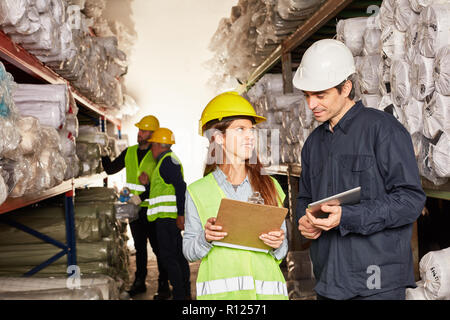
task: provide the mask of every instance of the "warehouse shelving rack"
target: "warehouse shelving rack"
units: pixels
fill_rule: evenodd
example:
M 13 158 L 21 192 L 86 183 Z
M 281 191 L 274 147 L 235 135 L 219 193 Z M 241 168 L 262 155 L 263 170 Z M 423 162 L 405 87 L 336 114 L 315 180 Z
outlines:
M 24 274 L 24 276 L 30 276 L 38 272 L 53 262 L 67 254 L 67 266 L 77 265 L 76 256 L 75 225 L 74 212 L 74 192 L 75 188 L 85 187 L 91 184 L 102 180 L 105 182 L 106 176 L 105 172 L 87 177 L 82 177 L 68 180 L 52 188 L 36 194 L 31 194 L 16 198 L 8 198 L 0 207 L 0 221 L 32 235 L 63 250 L 31 270 Z M 84 96 L 68 81 L 46 66 L 26 50 L 19 45 L 15 44 L 6 34 L 0 31 L 0 61 L 10 65 L 15 70 L 9 70 L 6 64 L 7 71 L 13 74 L 16 72 L 26 74 L 30 80 L 37 83 L 54 84 L 66 84 L 76 101 L 88 118 L 96 119 L 101 128 L 102 132 L 106 132 L 106 121 L 116 126 L 120 136 L 121 121 L 108 114 L 107 109 L 94 103 Z M 41 233 L 16 222 L 8 218 L 5 218 L 4 214 L 12 211 L 63 194 L 64 194 L 65 204 L 66 238 L 66 245 Z

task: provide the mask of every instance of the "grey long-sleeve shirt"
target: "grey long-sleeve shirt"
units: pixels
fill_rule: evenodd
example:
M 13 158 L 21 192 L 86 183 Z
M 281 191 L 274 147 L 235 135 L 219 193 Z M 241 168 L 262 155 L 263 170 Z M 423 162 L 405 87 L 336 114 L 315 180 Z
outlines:
M 187 260 L 191 261 L 196 261 L 201 259 L 206 256 L 213 246 L 213 245 L 205 240 L 205 232 L 202 226 L 200 218 L 196 207 L 188 191 L 186 192 L 185 215 L 185 229 L 183 239 L 183 253 Z M 247 201 L 248 197 L 252 195 L 253 191 L 247 176 L 245 179 L 235 190 L 231 183 L 226 180 L 226 176 L 219 168 L 213 172 L 213 174 L 218 184 L 228 198 L 241 201 Z M 288 249 L 288 245 L 285 222 L 283 222 L 282 229 L 286 235 L 285 239 L 282 244 L 278 249 L 271 251 L 271 253 L 277 260 L 281 260 L 286 256 Z

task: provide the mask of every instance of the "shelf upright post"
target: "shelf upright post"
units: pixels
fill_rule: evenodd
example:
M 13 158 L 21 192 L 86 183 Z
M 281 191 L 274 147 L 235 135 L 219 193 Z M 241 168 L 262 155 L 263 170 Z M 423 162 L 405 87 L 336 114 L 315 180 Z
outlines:
M 293 93 L 293 86 L 292 79 L 293 75 L 292 70 L 292 65 L 291 52 L 283 52 L 281 56 L 282 66 L 283 88 L 284 94 Z
M 73 187 L 72 190 L 65 193 L 65 210 L 66 232 L 66 238 L 68 250 L 68 257 L 67 261 L 68 267 L 72 265 L 77 265 L 76 252 L 76 245 L 75 228 L 74 205 L 73 199 L 74 193 Z

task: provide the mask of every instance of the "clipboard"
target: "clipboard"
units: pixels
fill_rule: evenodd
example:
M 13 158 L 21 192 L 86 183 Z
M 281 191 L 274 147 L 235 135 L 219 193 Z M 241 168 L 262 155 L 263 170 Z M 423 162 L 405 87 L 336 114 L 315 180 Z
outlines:
M 215 224 L 223 227 L 223 231 L 227 232 L 227 236 L 223 239 L 218 241 L 213 241 L 212 244 L 218 246 L 223 246 L 240 249 L 264 252 L 269 252 L 272 248 L 266 245 L 259 237 L 261 234 L 280 229 L 288 211 L 287 208 L 256 204 L 224 198 L 223 198 L 220 205 Z
M 308 208 L 311 212 L 316 218 L 328 218 L 328 213 L 325 213 L 320 210 L 321 206 L 325 204 L 330 206 L 339 205 L 348 205 L 355 204 L 360 202 L 360 196 L 361 186 L 354 188 L 332 196 L 325 198 L 309 204 Z

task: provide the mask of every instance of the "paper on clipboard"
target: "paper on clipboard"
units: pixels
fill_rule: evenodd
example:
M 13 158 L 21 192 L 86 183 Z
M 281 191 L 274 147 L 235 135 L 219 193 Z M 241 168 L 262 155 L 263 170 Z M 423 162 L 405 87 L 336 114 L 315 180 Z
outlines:
M 320 218 L 324 218 L 328 217 L 328 213 L 325 213 L 320 210 L 321 206 L 322 205 L 326 204 L 331 206 L 336 205 L 348 205 L 355 204 L 360 202 L 360 195 L 361 187 L 357 187 L 346 191 L 326 198 L 320 200 L 309 204 L 308 208 L 315 217 Z
M 283 222 L 286 216 L 288 209 L 285 208 L 251 203 L 223 198 L 220 205 L 215 224 L 223 227 L 223 231 L 227 232 L 227 236 L 223 239 L 219 241 L 213 241 L 213 245 L 256 251 L 268 252 L 271 248 L 258 238 L 261 234 L 280 229 Z

